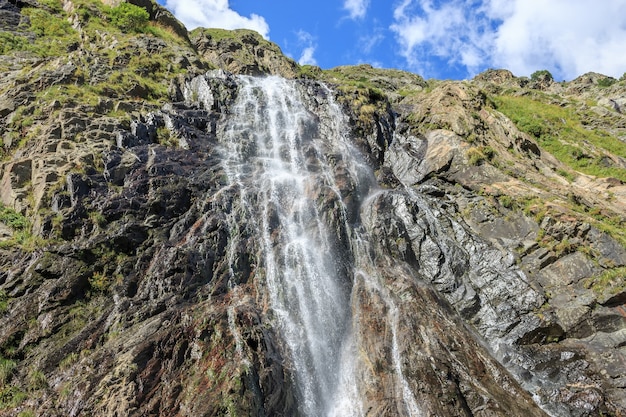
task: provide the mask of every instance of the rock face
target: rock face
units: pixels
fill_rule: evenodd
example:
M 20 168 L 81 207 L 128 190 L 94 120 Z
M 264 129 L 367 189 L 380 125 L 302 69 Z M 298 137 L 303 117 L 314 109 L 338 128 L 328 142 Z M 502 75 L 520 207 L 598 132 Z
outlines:
M 135 33 L 118 30 L 98 2 L 68 2 L 43 9 L 34 3 L 0 3 L 4 32 L 14 40 L 0 58 L 0 120 L 3 147 L 0 171 L 0 415 L 314 416 L 516 415 L 598 416 L 626 414 L 624 343 L 626 339 L 626 185 L 624 83 L 593 73 L 568 83 L 518 78 L 506 70 L 491 70 L 468 82 L 427 81 L 413 74 L 361 66 L 326 70 L 300 68 L 254 32 L 197 30 L 190 34 L 156 3 L 132 2 L 147 9 L 153 23 Z M 55 48 L 36 31 L 42 20 L 62 26 Z M 260 73 L 286 77 L 257 78 Z
M 198 28 L 191 33 L 191 39 L 200 56 L 209 61 L 216 63 L 219 68 L 235 73 L 254 75 L 272 74 L 290 78 L 296 77 L 300 72 L 297 64 L 291 59 L 282 54 L 280 48 L 276 45 L 267 41 L 254 31 L 243 29 L 232 31 L 227 31 L 220 29 L 206 29 Z

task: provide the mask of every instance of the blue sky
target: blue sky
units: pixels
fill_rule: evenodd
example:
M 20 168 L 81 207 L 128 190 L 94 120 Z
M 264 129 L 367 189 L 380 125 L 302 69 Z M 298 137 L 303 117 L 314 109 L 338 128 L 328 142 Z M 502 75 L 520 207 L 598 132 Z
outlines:
M 548 69 L 557 80 L 570 80 L 586 72 L 594 71 L 619 78 L 626 72 L 626 0 L 320 0 L 305 2 L 290 0 L 161 0 L 190 30 L 196 27 L 251 28 L 279 45 L 286 54 L 303 64 L 314 64 L 324 68 L 353 64 L 368 63 L 378 67 L 402 69 L 417 73 L 427 78 L 450 79 L 467 79 L 489 68 L 507 68 L 520 77 L 539 69 Z

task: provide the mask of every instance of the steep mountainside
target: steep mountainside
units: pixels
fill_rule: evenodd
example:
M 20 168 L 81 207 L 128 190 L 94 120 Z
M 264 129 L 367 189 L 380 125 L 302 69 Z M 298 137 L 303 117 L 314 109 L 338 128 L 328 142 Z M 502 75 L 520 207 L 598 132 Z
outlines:
M 364 65 L 327 70 L 299 65 L 254 32 L 199 29 L 189 32 L 168 11 L 148 0 L 121 2 L 91 0 L 0 0 L 0 321 L 0 416 L 292 416 L 297 415 L 620 416 L 626 414 L 626 83 L 593 72 L 560 84 L 541 71 L 530 79 L 491 69 L 468 81 L 425 80 L 414 74 Z

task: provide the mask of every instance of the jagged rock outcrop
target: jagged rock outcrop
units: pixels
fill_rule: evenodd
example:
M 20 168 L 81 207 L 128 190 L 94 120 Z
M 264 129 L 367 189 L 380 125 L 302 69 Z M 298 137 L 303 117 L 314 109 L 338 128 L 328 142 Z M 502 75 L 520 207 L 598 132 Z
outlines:
M 233 73 L 256 75 L 270 74 L 282 76 L 288 78 L 294 78 L 300 73 L 298 65 L 291 59 L 284 55 L 278 46 L 266 40 L 256 32 L 245 29 L 239 29 L 232 31 L 226 31 L 222 29 L 210 29 L 198 28 L 190 33 L 191 39 L 200 56 L 206 60 L 215 63 L 217 67 Z
M 1 30 L 14 40 L 0 59 L 0 123 L 2 130 L 0 237 L 0 415 L 297 415 L 305 413 L 293 351 L 285 340 L 266 281 L 269 275 L 262 238 L 255 234 L 264 214 L 249 204 L 255 184 L 245 176 L 264 164 L 245 166 L 238 183 L 225 156 L 233 150 L 232 119 L 243 82 L 232 74 L 277 74 L 292 79 L 307 111 L 299 126 L 309 143 L 303 148 L 306 171 L 321 181 L 304 189 L 330 231 L 327 243 L 349 308 L 354 347 L 351 379 L 364 415 L 501 415 L 618 416 L 626 413 L 624 342 L 626 338 L 626 219 L 624 82 L 591 73 L 567 83 L 519 78 L 505 70 L 490 70 L 467 82 L 424 80 L 417 75 L 362 66 L 323 70 L 299 67 L 275 46 L 252 32 L 199 29 L 190 33 L 156 3 L 136 1 L 158 24 L 134 33 L 115 28 L 99 2 L 67 2 L 56 8 L 29 2 L 0 2 Z M 45 38 L 35 30 L 43 19 L 63 29 Z M 257 151 L 251 140 L 236 151 L 252 159 Z M 282 235 L 277 229 L 265 238 L 280 249 Z M 277 224 L 279 215 L 268 214 L 268 224 Z

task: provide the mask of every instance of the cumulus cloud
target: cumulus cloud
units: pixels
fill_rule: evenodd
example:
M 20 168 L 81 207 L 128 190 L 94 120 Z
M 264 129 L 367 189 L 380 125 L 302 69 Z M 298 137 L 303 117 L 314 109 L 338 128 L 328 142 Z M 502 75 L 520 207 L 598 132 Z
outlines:
M 305 31 L 301 30 L 297 32 L 298 44 L 304 47 L 298 60 L 299 65 L 317 65 L 317 62 L 314 56 L 317 46 L 315 39 L 311 34 Z
M 361 19 L 365 17 L 369 4 L 369 0 L 344 0 L 343 7 L 344 10 L 347 10 L 351 19 Z
M 317 62 L 314 56 L 315 50 L 316 48 L 312 46 L 308 47 L 306 47 L 302 52 L 300 57 L 297 62 L 301 65 L 317 65 Z
M 526 75 L 537 69 L 548 69 L 561 78 L 570 79 L 589 71 L 595 71 L 617 77 L 621 76 L 626 70 L 626 55 L 624 51 L 626 44 L 626 0 L 591 2 L 584 0 L 552 0 L 548 2 L 540 0 L 515 0 L 513 8 L 499 8 L 497 2 L 491 5 L 491 12 L 504 17 L 502 23 L 497 29 L 493 54 L 493 64 L 510 68 L 513 72 Z
M 428 64 L 433 56 L 443 59 L 450 65 L 463 65 L 470 73 L 476 70 L 489 58 L 490 43 L 488 21 L 482 8 L 471 7 L 468 1 L 458 0 L 450 1 L 437 7 L 432 0 L 404 0 L 399 6 L 394 9 L 394 22 L 390 28 L 394 32 L 401 47 L 400 53 L 404 56 L 410 66 L 423 72 L 431 72 Z
M 451 65 L 465 67 L 468 76 L 474 75 L 477 70 L 488 66 L 508 68 L 518 75 L 528 75 L 538 69 L 548 69 L 558 78 L 570 79 L 589 71 L 595 71 L 618 77 L 626 70 L 626 55 L 623 51 L 626 40 L 626 0 L 591 2 L 585 0 L 454 0 L 437 4 L 432 0 L 403 0 L 394 10 L 394 21 L 391 27 L 401 48 L 400 53 L 413 69 L 435 76 L 428 64 L 434 56 Z
M 249 17 L 242 16 L 230 8 L 228 0 L 167 0 L 165 6 L 190 30 L 199 27 L 229 29 L 229 30 L 242 28 L 254 30 L 261 34 L 264 38 L 268 38 L 269 30 L 269 26 L 263 17 L 255 14 L 253 14 Z

